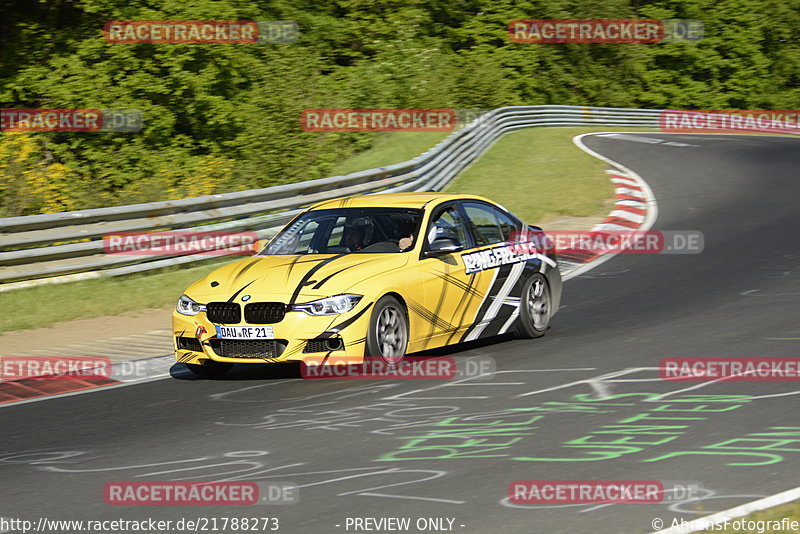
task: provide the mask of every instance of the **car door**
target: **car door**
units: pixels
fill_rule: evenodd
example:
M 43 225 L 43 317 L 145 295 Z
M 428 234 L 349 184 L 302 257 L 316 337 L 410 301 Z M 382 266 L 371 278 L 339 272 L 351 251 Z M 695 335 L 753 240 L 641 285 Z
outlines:
M 485 295 L 478 308 L 473 315 L 473 319 L 462 338 L 463 342 L 505 333 L 511 328 L 519 313 L 520 297 L 519 290 L 526 268 L 526 261 L 517 261 L 508 245 L 512 234 L 520 229 L 522 224 L 495 206 L 478 200 L 462 202 L 460 206 L 463 212 L 465 221 L 476 247 L 461 256 L 467 271 L 479 272 L 483 274 L 481 290 Z
M 452 239 L 466 250 L 473 247 L 472 239 L 467 229 L 463 214 L 455 201 L 434 208 L 427 226 L 420 232 L 420 239 L 424 240 L 414 284 L 418 284 L 421 291 L 414 292 L 420 299 L 407 302 L 412 319 L 418 328 L 413 328 L 414 350 L 425 350 L 458 341 L 463 334 L 464 329 L 470 322 L 470 310 L 474 310 L 483 295 L 478 288 L 481 273 L 467 273 L 461 257 L 462 250 L 446 253 L 430 254 L 433 242 L 438 239 Z

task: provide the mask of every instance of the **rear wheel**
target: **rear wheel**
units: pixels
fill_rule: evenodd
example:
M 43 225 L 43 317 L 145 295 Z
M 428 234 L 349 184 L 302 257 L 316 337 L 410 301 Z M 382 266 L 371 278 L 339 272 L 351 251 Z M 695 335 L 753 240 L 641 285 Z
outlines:
M 552 311 L 549 285 L 546 278 L 540 273 L 535 273 L 526 280 L 521 295 L 519 319 L 519 325 L 517 329 L 517 336 L 524 338 L 535 338 L 543 336 L 549 326 Z
M 380 299 L 376 304 L 371 316 L 366 343 L 366 356 L 379 357 L 390 363 L 399 362 L 404 356 L 407 348 L 409 333 L 408 321 L 406 309 L 397 298 L 387 295 Z
M 212 360 L 205 360 L 203 364 L 186 364 L 189 370 L 196 374 L 206 377 L 218 377 L 223 375 L 232 368 L 233 364 L 225 362 L 219 362 Z

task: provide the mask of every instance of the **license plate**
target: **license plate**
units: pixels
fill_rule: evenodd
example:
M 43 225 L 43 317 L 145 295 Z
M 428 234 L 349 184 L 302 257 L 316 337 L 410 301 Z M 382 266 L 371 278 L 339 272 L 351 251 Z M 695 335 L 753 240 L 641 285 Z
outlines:
M 216 329 L 217 337 L 221 339 L 243 339 L 270 340 L 274 339 L 273 326 L 222 326 L 216 325 Z

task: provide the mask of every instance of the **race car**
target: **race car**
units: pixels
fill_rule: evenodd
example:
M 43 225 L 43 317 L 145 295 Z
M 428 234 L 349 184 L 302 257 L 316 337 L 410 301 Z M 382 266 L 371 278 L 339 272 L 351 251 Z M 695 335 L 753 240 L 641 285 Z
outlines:
M 545 334 L 561 300 L 562 282 L 555 252 L 545 245 L 541 228 L 527 225 L 498 204 L 474 195 L 434 193 L 388 193 L 338 199 L 316 203 L 287 224 L 258 254 L 223 266 L 191 285 L 179 299 L 172 317 L 176 359 L 195 373 L 207 376 L 223 375 L 234 363 L 272 363 L 299 360 L 311 365 L 360 364 L 366 356 L 397 362 L 406 354 L 508 333 L 531 339 Z

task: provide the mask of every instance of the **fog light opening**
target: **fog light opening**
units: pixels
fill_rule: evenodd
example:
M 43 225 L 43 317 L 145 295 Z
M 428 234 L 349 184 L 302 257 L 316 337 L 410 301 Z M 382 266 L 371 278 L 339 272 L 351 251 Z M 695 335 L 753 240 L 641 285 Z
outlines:
M 326 338 L 325 343 L 326 349 L 330 351 L 341 350 L 344 348 L 343 341 L 341 337 L 331 337 L 327 339 Z

